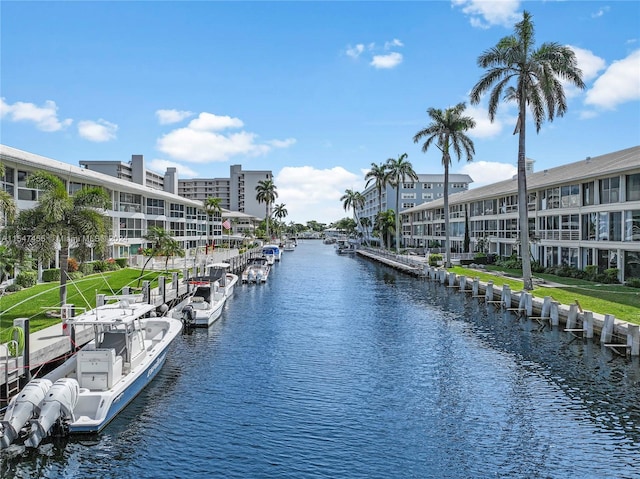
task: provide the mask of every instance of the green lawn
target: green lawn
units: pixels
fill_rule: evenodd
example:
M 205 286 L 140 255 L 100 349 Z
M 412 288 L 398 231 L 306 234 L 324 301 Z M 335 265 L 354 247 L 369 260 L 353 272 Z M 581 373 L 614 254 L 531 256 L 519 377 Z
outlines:
M 13 324 L 13 320 L 17 318 L 29 318 L 31 332 L 36 331 L 60 322 L 59 318 L 49 318 L 45 316 L 45 311 L 49 308 L 59 306 L 59 283 L 54 282 L 40 284 L 17 292 L 0 296 L 0 343 L 8 341 L 9 329 Z M 127 268 L 116 271 L 91 275 L 67 284 L 67 303 L 76 305 L 76 315 L 84 309 L 91 309 L 95 306 L 96 294 L 102 294 L 111 295 L 119 293 L 124 286 L 129 286 L 133 288 L 137 286 L 140 270 Z M 170 279 L 171 275 L 163 272 L 151 271 L 145 273 L 144 280 L 150 280 L 152 288 L 157 286 L 157 277 L 163 275 Z
M 640 289 L 620 285 L 602 284 L 545 274 L 537 274 L 533 276 L 550 284 L 536 284 L 532 293 L 536 297 L 550 296 L 562 304 L 572 304 L 577 300 L 583 309 L 602 314 L 613 314 L 616 318 L 635 323 L 640 325 Z M 457 266 L 448 270 L 471 278 L 477 277 L 482 281 L 492 281 L 496 285 L 508 284 L 513 291 L 521 291 L 523 287 L 523 281 L 508 276 L 521 276 L 521 272 L 516 270 L 506 271 L 493 268 L 485 272 Z

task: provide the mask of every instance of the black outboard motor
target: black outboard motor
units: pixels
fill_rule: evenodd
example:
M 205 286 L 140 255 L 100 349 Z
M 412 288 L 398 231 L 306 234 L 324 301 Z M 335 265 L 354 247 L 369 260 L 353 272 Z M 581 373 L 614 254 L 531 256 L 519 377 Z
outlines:
M 182 312 L 182 318 L 183 324 L 187 326 L 191 326 L 195 324 L 196 316 L 196 314 L 192 305 L 188 304 L 183 307 Z

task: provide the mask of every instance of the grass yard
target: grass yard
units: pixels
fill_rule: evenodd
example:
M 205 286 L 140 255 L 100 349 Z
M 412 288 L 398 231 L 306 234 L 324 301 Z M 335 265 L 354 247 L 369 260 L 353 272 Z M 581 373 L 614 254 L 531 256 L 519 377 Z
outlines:
M 41 284 L 13 293 L 0 296 L 0 343 L 8 342 L 9 331 L 13 324 L 13 320 L 17 318 L 29 318 L 31 332 L 36 331 L 60 322 L 60 318 L 50 318 L 45 315 L 47 308 L 59 306 L 59 282 Z M 76 305 L 76 315 L 86 309 L 94 308 L 97 294 L 113 295 L 120 292 L 124 286 L 137 287 L 140 270 L 126 268 L 117 271 L 100 273 L 88 276 L 67 284 L 67 303 Z M 157 277 L 163 275 L 170 279 L 170 274 L 154 271 L 145 272 L 143 280 L 150 280 L 152 288 L 157 286 Z
M 562 304 L 572 304 L 577 300 L 583 309 L 601 314 L 613 314 L 616 318 L 634 323 L 640 324 L 640 289 L 620 285 L 595 283 L 583 280 L 536 273 L 533 278 L 543 279 L 548 284 L 536 284 L 532 293 L 534 297 L 542 297 L 549 296 Z M 448 270 L 471 278 L 477 277 L 482 281 L 493 281 L 494 285 L 509 284 L 512 291 L 517 292 L 523 290 L 523 281 L 504 275 L 521 275 L 520 271 L 501 270 L 494 268 L 485 272 L 457 266 Z

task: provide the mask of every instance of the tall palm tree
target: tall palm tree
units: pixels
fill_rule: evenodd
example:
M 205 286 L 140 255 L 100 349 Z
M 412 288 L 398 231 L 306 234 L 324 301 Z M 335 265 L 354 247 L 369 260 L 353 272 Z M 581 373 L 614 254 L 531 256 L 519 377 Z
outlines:
M 270 238 L 269 228 L 270 208 L 271 205 L 275 200 L 278 197 L 277 188 L 272 179 L 268 179 L 259 181 L 255 189 L 257 193 L 256 200 L 260 203 L 265 203 L 266 207 L 266 212 L 265 216 L 266 224 L 266 234 L 267 238 Z
M 343 203 L 343 207 L 345 211 L 352 209 L 354 221 L 355 221 L 355 228 L 358 229 L 360 224 L 357 212 L 358 209 L 363 207 L 365 203 L 365 198 L 360 192 L 349 189 L 347 189 L 344 194 L 340 199 Z
M 16 204 L 12 195 L 5 191 L 0 188 L 0 215 L 5 215 L 4 216 L 5 220 L 9 223 L 14 220 L 17 212 Z M 4 164 L 0 164 L 0 179 L 4 178 L 5 172 L 5 168 Z M 2 217 L 0 216 L 0 220 Z
M 282 219 L 286 217 L 288 214 L 288 212 L 284 203 L 274 205 L 273 216 L 282 222 Z M 280 235 L 280 230 L 278 234 Z
M 85 187 L 70 196 L 63 181 L 49 172 L 37 171 L 28 177 L 26 187 L 41 190 L 38 206 L 30 210 L 25 210 L 19 214 L 38 220 L 35 225 L 29 221 L 22 224 L 36 227 L 29 230 L 39 238 L 45 238 L 48 243 L 58 243 L 60 247 L 59 252 L 60 278 L 60 301 L 61 305 L 66 303 L 67 290 L 66 286 L 67 280 L 69 249 L 72 243 L 83 246 L 107 238 L 109 230 L 109 217 L 99 210 L 106 210 L 110 203 L 110 197 L 102 187 Z
M 562 81 L 569 82 L 581 89 L 585 88 L 582 76 L 582 71 L 578 68 L 575 54 L 570 48 L 554 42 L 543 43 L 538 49 L 534 49 L 534 27 L 531 16 L 528 12 L 524 10 L 522 21 L 515 24 L 514 34 L 501 39 L 496 46 L 479 55 L 477 62 L 479 66 L 487 71 L 473 88 L 470 95 L 472 104 L 478 104 L 483 94 L 491 90 L 488 105 L 489 117 L 493 122 L 500 101 L 515 102 L 518 107 L 518 118 L 514 132 L 519 134 L 517 170 L 518 184 L 519 237 L 521 245 L 524 290 L 532 290 L 531 259 L 529 252 L 528 197 L 527 192 L 525 152 L 526 128 L 526 110 L 530 107 L 536 131 L 540 131 L 542 123 L 547 119 L 551 122 L 557 116 L 563 116 L 567 109 L 567 104 Z
M 395 217 L 396 223 L 395 227 L 396 243 L 396 252 L 399 252 L 400 244 L 400 208 L 399 199 L 401 185 L 408 179 L 414 181 L 418 181 L 418 176 L 415 172 L 411 163 L 407 160 L 408 156 L 406 153 L 402 153 L 397 159 L 389 158 L 386 164 L 389 176 L 389 182 L 396 190 L 396 213 Z
M 372 223 L 369 217 L 364 217 L 360 219 L 360 223 L 364 229 L 365 231 L 365 236 L 367 244 L 369 244 L 368 237 L 369 239 L 368 228 L 370 227 Z
M 382 193 L 389 182 L 389 173 L 386 163 L 377 164 L 375 163 L 371 163 L 371 168 L 365 176 L 366 183 L 365 188 L 373 181 L 378 194 L 378 213 L 382 212 Z
M 215 197 L 210 197 L 203 200 L 203 208 L 207 216 L 207 234 L 206 236 L 207 244 L 206 250 L 207 252 L 210 245 L 209 237 L 211 217 L 218 213 L 222 213 L 222 199 Z
M 427 152 L 433 142 L 442 153 L 442 163 L 444 167 L 444 207 L 445 229 L 445 267 L 451 267 L 449 215 L 448 197 L 449 191 L 449 168 L 451 164 L 450 148 L 452 148 L 459 162 L 463 149 L 468 161 L 472 161 L 474 152 L 474 144 L 464 132 L 475 127 L 475 121 L 470 117 L 462 115 L 465 109 L 465 103 L 459 103 L 454 107 L 443 110 L 432 108 L 426 110 L 432 122 L 425 128 L 416 133 L 412 140 L 417 144 L 420 140 L 425 139 L 422 149 L 423 154 Z

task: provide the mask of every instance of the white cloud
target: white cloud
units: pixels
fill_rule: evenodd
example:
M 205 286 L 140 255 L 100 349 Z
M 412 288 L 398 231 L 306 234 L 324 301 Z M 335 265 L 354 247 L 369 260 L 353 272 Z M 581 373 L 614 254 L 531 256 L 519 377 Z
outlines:
M 583 76 L 583 80 L 586 82 L 596 78 L 600 71 L 606 67 L 606 63 L 604 59 L 595 55 L 591 51 L 570 45 L 567 46 L 575 52 L 578 67 L 582 70 Z
M 277 186 L 278 195 L 278 203 L 284 203 L 288 212 L 285 222 L 293 221 L 304 224 L 308 221 L 313 220 L 328 224 L 345 217 L 350 217 L 351 213 L 344 210 L 340 198 L 346 189 L 362 184 L 362 176 L 350 172 L 341 167 L 335 167 L 327 169 L 320 169 L 310 166 L 285 167 L 276 175 L 274 181 Z
M 520 5 L 520 0 L 502 0 L 498 1 L 476 0 L 452 0 L 452 6 L 461 8 L 463 13 L 470 17 L 470 23 L 474 27 L 486 29 L 492 26 L 497 25 L 508 27 L 513 27 L 515 23 L 521 20 L 521 16 L 517 11 Z
M 473 138 L 491 138 L 496 137 L 501 134 L 503 130 L 507 125 L 511 126 L 515 125 L 516 120 L 516 116 L 510 116 L 504 113 L 500 114 L 497 114 L 493 122 L 490 121 L 487 109 L 474 106 L 468 106 L 465 110 L 464 115 L 472 117 L 476 123 L 475 129 L 469 130 L 468 135 Z M 501 105 L 502 108 L 508 108 L 508 105 Z
M 275 148 L 285 148 L 295 144 L 295 139 L 291 138 L 283 140 L 269 140 L 262 143 L 257 143 L 257 135 L 251 132 L 241 131 L 234 133 L 223 133 L 218 130 L 243 127 L 244 123 L 240 119 L 203 112 L 186 127 L 176 129 L 159 138 L 156 146 L 158 150 L 173 159 L 183 161 L 198 163 L 203 163 L 211 161 L 218 162 L 226 161 L 235 156 L 241 155 L 248 156 L 257 156 L 265 154 Z
M 104 142 L 112 140 L 116 138 L 116 132 L 119 128 L 116 124 L 109 122 L 103 119 L 99 119 L 98 121 L 85 120 L 78 123 L 78 132 L 81 137 L 87 140 L 95 142 Z
M 396 52 L 392 52 L 385 55 L 374 55 L 370 65 L 378 69 L 388 69 L 393 68 L 400 64 L 403 58 L 402 54 Z
M 385 42 L 384 49 L 387 50 L 394 47 L 402 47 L 405 45 L 398 39 L 393 39 L 393 40 L 389 42 Z
M 609 6 L 606 6 L 602 7 L 597 11 L 593 13 L 592 13 L 591 17 L 594 18 L 602 17 L 604 14 L 609 12 L 610 8 Z
M 207 131 L 211 130 L 215 131 L 222 130 L 229 128 L 240 128 L 244 126 L 244 124 L 240 119 L 227 116 L 220 116 L 205 112 L 201 112 L 197 119 L 192 120 L 189 124 L 189 128 L 199 130 Z
M 586 94 L 585 104 L 605 109 L 613 109 L 618 105 L 627 102 L 640 100 L 640 81 L 638 81 L 638 73 L 640 70 L 640 50 L 636 50 L 624 59 L 612 63 L 607 69 L 594 83 L 592 88 Z
M 60 131 L 72 124 L 72 119 L 59 120 L 57 114 L 57 107 L 55 102 L 50 100 L 45 101 L 44 106 L 40 107 L 33 103 L 21 102 L 16 102 L 11 105 L 5 102 L 5 98 L 0 98 L 0 117 L 4 118 L 6 116 L 11 121 L 17 122 L 22 121 L 33 122 L 38 130 L 49 132 Z
M 479 161 L 471 161 L 463 164 L 456 173 L 467 174 L 473 179 L 473 183 L 469 184 L 471 189 L 505 180 L 510 179 L 517 174 L 517 169 L 514 165 L 499 162 Z
M 156 111 L 156 115 L 160 124 L 170 124 L 179 122 L 193 115 L 193 113 L 189 111 L 183 111 L 172 109 L 161 109 Z
M 349 46 L 346 50 L 346 54 L 351 57 L 354 58 L 358 58 L 364 51 L 364 45 L 362 44 L 358 44 L 353 47 Z
M 275 148 L 286 148 L 295 144 L 297 140 L 293 138 L 289 138 L 285 140 L 271 140 L 267 142 L 267 143 Z
M 165 173 L 167 168 L 172 167 L 176 167 L 179 177 L 185 178 L 189 178 L 198 177 L 199 173 L 185 165 L 167 160 L 161 159 L 153 159 L 146 164 L 148 168 L 157 172 L 163 174 Z

